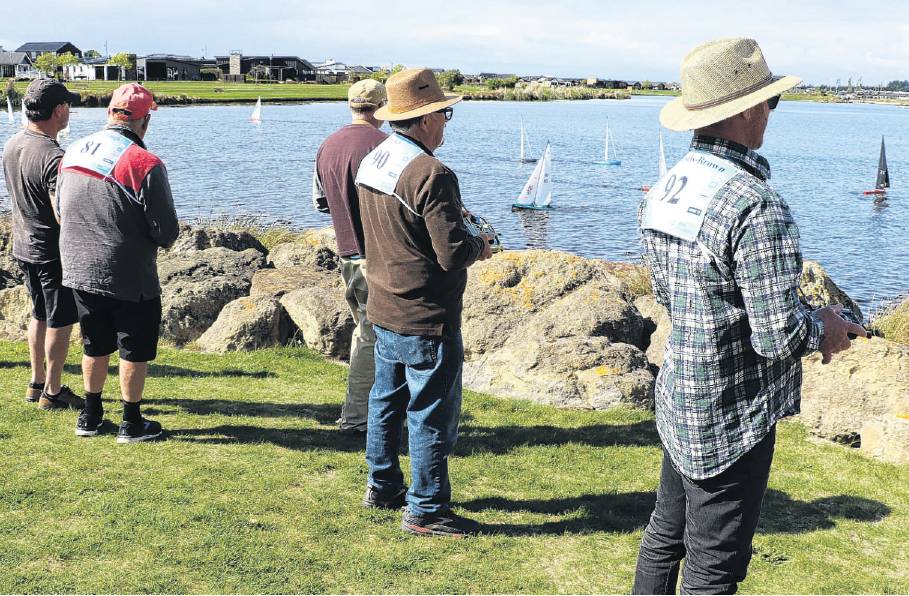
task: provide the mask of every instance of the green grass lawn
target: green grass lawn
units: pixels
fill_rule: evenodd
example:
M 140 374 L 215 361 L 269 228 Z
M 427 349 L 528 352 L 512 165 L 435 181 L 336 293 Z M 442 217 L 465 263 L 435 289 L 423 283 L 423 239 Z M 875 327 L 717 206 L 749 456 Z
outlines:
M 280 100 L 346 100 L 348 85 L 312 84 L 257 84 L 227 83 L 219 81 L 150 81 L 141 83 L 156 94 L 176 96 L 185 95 L 190 98 L 223 101 L 255 101 L 260 95 L 263 99 Z M 123 82 L 111 81 L 70 81 L 65 84 L 72 91 L 97 95 L 109 94 Z M 21 94 L 25 92 L 28 82 L 17 82 L 16 87 Z
M 109 434 L 89 439 L 74 437 L 74 412 L 42 412 L 20 398 L 27 380 L 27 347 L 22 343 L 0 342 L 0 382 L 4 400 L 0 415 L 0 592 L 98 593 L 173 592 L 561 593 L 628 592 L 640 537 L 653 504 L 661 453 L 650 413 L 627 410 L 604 412 L 569 411 L 466 393 L 459 445 L 451 463 L 455 505 L 484 524 L 485 535 L 460 541 L 411 537 L 399 531 L 399 513 L 368 511 L 360 507 L 366 472 L 361 440 L 340 437 L 333 427 L 344 392 L 346 370 L 298 347 L 218 357 L 165 348 L 151 370 L 144 412 L 169 430 L 167 441 L 117 446 L 113 434 L 121 416 L 115 382 L 105 392 Z M 909 482 L 906 468 L 871 461 L 845 449 L 809 441 L 800 425 L 782 425 L 775 464 L 750 574 L 743 592 L 782 593 L 909 592 Z M 64 382 L 78 387 L 78 355 L 73 355 Z

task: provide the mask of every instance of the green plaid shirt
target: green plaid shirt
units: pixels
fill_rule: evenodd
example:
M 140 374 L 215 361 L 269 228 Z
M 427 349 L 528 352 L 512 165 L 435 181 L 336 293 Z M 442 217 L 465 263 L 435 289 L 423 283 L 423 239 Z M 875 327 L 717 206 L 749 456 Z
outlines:
M 715 138 L 695 136 L 690 150 L 709 153 L 731 162 L 738 171 L 711 200 L 695 243 L 649 229 L 642 231 L 645 261 L 650 268 L 655 297 L 671 313 L 672 329 L 656 385 L 656 421 L 662 443 L 679 472 L 692 479 L 705 479 L 723 472 L 762 439 L 780 418 L 799 412 L 802 371 L 800 359 L 818 349 L 823 333 L 823 324 L 809 314 L 796 297 L 802 266 L 798 229 L 786 202 L 769 186 L 770 168 L 766 159 L 742 145 Z

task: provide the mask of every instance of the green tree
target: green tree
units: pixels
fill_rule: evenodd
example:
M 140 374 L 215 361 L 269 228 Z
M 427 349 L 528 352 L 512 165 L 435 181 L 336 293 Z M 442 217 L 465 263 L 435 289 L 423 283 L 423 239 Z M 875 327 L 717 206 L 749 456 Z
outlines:
M 52 52 L 47 52 L 39 55 L 34 61 L 34 65 L 37 70 L 46 74 L 49 76 L 54 76 L 56 72 L 58 64 L 58 56 Z
M 62 54 L 57 56 L 57 66 L 62 69 L 66 69 L 66 68 L 71 66 L 75 66 L 79 64 L 79 60 L 75 55 L 70 52 L 66 52 Z
M 124 52 L 120 52 L 112 56 L 108 62 L 108 64 L 118 67 L 118 82 L 121 78 L 123 70 L 124 71 L 132 69 L 134 65 L 128 53 Z
M 83 53 L 84 57 L 88 59 L 94 59 L 101 58 L 101 53 L 98 51 L 93 49 L 89 49 Z
M 642 89 L 652 89 L 653 85 L 651 81 L 649 80 L 643 80 L 641 83 Z
M 406 67 L 402 64 L 395 64 L 390 73 L 390 75 L 393 75 L 399 72 L 404 70 Z
M 436 75 L 437 80 L 441 88 L 452 91 L 459 85 L 463 84 L 464 80 L 464 77 L 460 71 L 456 69 L 446 70 Z
M 389 75 L 388 71 L 384 69 L 377 71 L 373 72 L 370 76 L 370 78 L 384 83 L 387 79 Z

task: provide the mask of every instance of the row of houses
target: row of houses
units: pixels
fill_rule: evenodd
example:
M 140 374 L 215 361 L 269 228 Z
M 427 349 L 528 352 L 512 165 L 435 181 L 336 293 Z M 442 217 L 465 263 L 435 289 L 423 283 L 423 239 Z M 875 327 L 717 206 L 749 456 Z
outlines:
M 0 78 L 32 78 L 41 76 L 34 64 L 39 55 L 50 52 L 59 55 L 69 52 L 78 59 L 78 64 L 61 68 L 59 72 L 67 80 L 126 80 L 171 81 L 223 80 L 231 82 L 243 82 L 248 80 L 314 82 L 319 83 L 347 83 L 367 78 L 384 69 L 378 66 L 349 65 L 333 59 L 311 61 L 295 56 L 245 55 L 238 49 L 226 55 L 203 58 L 170 54 L 129 55 L 131 68 L 110 64 L 110 57 L 86 57 L 80 49 L 70 42 L 29 42 L 10 52 L 0 51 Z M 581 86 L 620 89 L 679 89 L 676 83 L 615 80 L 591 78 L 562 78 L 542 76 L 521 76 L 498 73 L 481 73 L 473 75 L 464 75 L 466 84 L 483 84 L 492 79 L 515 79 L 528 83 L 561 87 Z

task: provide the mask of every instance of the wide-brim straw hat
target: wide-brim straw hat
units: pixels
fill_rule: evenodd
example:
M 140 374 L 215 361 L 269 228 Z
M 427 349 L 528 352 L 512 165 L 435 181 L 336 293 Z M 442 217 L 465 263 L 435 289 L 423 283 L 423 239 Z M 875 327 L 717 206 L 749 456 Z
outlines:
M 730 38 L 709 42 L 696 48 L 685 57 L 681 65 L 681 96 L 664 106 L 660 113 L 660 123 L 670 130 L 683 131 L 701 128 L 721 121 L 740 113 L 796 86 L 801 82 L 800 78 L 792 76 L 777 77 L 772 74 L 756 41 L 748 38 Z
M 397 121 L 411 119 L 444 109 L 462 100 L 462 96 L 448 95 L 443 92 L 437 81 L 433 72 L 427 68 L 411 68 L 399 72 L 391 76 L 386 83 L 388 103 L 374 112 L 375 119 L 386 121 Z

